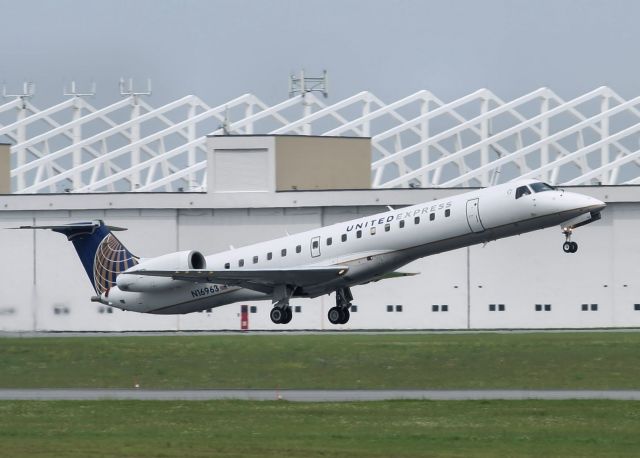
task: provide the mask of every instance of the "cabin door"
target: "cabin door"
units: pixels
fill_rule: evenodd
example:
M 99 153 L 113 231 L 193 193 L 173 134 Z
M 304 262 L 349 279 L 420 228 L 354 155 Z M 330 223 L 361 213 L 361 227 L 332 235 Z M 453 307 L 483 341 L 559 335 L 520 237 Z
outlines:
M 313 237 L 311 240 L 311 255 L 312 257 L 316 257 L 320 256 L 320 238 L 318 235 L 317 237 Z
M 467 201 L 466 207 L 466 211 L 468 223 L 470 228 L 472 232 L 480 232 L 485 231 L 481 221 L 479 213 L 479 198 L 475 198 Z

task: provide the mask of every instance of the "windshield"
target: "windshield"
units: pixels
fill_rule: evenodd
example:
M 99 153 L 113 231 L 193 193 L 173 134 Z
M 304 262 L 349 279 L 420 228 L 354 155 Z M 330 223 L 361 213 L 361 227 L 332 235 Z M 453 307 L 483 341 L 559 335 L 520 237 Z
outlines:
M 541 182 L 536 182 L 538 183 L 534 183 L 530 184 L 531 189 L 536 193 L 541 192 L 554 190 L 555 189 L 551 186 L 545 183 Z

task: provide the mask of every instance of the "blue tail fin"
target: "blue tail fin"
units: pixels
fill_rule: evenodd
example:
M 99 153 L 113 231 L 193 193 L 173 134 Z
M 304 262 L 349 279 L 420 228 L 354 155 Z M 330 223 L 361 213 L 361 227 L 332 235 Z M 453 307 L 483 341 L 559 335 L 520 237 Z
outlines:
M 100 295 L 115 285 L 117 275 L 137 264 L 139 259 L 130 253 L 126 248 L 115 236 L 111 231 L 121 231 L 127 229 L 107 226 L 100 220 L 86 222 L 63 225 L 41 226 L 21 226 L 20 229 L 48 229 L 66 235 L 68 240 L 72 242 L 92 284 L 97 294 Z

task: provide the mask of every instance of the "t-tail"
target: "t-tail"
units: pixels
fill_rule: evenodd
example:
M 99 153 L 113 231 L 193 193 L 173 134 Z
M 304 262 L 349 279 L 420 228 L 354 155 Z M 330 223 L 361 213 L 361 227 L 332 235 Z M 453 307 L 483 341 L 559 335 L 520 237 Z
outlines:
M 122 272 L 138 264 L 138 257 L 134 256 L 116 237 L 112 232 L 125 230 L 127 229 L 106 225 L 101 219 L 89 222 L 84 222 L 61 225 L 23 226 L 16 229 L 48 229 L 65 235 L 72 242 L 92 284 L 98 296 L 103 294 L 116 284 L 116 278 Z

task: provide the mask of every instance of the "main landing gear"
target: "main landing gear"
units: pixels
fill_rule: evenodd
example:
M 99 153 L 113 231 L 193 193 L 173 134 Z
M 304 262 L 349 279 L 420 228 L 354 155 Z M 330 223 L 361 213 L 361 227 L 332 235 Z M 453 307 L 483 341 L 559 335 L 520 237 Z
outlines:
M 328 312 L 328 320 L 333 324 L 346 324 L 350 318 L 350 314 L 349 310 L 353 297 L 349 288 L 348 287 L 336 290 L 336 306 L 331 308 Z
M 563 244 L 563 251 L 566 253 L 576 253 L 578 249 L 578 244 L 575 242 L 571 241 L 572 228 L 564 228 L 562 232 L 565 236 L 566 240 Z
M 295 290 L 295 288 L 285 285 L 279 285 L 274 289 L 273 302 L 273 307 L 270 313 L 270 318 L 274 324 L 288 324 L 292 319 L 292 310 L 289 305 L 289 301 Z
M 272 309 L 270 313 L 270 317 L 273 323 L 278 324 L 287 324 L 291 321 L 292 317 L 292 312 L 291 307 L 287 305 L 284 307 L 280 307 L 276 306 Z

